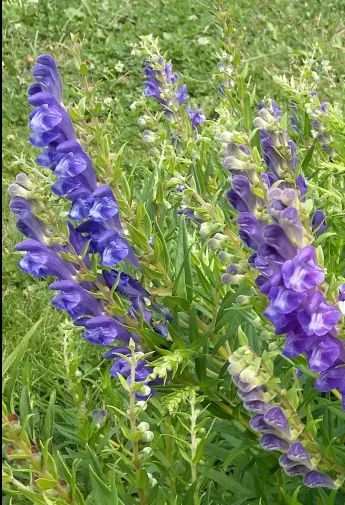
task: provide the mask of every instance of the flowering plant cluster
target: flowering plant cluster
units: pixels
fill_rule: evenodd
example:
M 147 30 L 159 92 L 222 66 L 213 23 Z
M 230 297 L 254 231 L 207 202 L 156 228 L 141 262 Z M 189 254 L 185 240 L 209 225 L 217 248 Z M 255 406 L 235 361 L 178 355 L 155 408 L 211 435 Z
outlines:
M 53 307 L 66 311 L 76 325 L 84 327 L 84 338 L 90 343 L 103 346 L 111 346 L 116 340 L 123 344 L 105 353 L 104 357 L 114 360 L 109 374 L 116 377 L 120 374 L 131 381 L 130 366 L 126 358 L 131 352 L 127 346 L 132 338 L 138 344 L 138 337 L 127 325 L 136 327 L 138 315 L 150 323 L 153 313 L 147 309 L 144 300 L 150 296 L 137 279 L 117 269 L 123 261 L 137 269 L 141 266 L 131 246 L 124 236 L 120 216 L 120 209 L 110 186 L 98 184 L 91 161 L 78 141 L 69 116 L 62 104 L 62 82 L 54 59 L 49 55 L 42 55 L 37 60 L 32 73 L 37 81 L 28 88 L 28 102 L 34 108 L 30 115 L 30 127 L 33 132 L 29 139 L 35 147 L 44 148 L 35 160 L 42 166 L 50 168 L 58 178 L 51 189 L 57 196 L 66 198 L 71 204 L 67 222 L 69 233 L 67 244 L 55 243 L 52 231 L 34 213 L 34 189 L 29 177 L 22 173 L 18 174 L 15 182 L 8 187 L 11 198 L 10 208 L 17 218 L 17 227 L 28 239 L 17 245 L 16 250 L 26 253 L 18 265 L 23 271 L 36 277 L 51 276 L 57 277 L 49 288 L 59 293 L 52 300 Z M 109 300 L 112 305 L 111 291 L 115 291 L 129 301 L 129 309 L 124 317 L 113 315 Z M 143 359 L 138 361 L 135 376 L 135 382 L 145 383 L 152 370 Z M 94 255 L 99 255 L 103 275 L 94 277 L 94 282 L 85 280 L 94 260 Z M 167 335 L 165 324 L 154 326 L 157 332 Z M 147 397 L 151 392 L 148 386 L 142 385 L 143 397 Z M 163 311 L 166 317 L 170 317 L 168 311 Z
M 261 292 L 269 298 L 269 304 L 264 314 L 273 324 L 277 334 L 286 334 L 286 342 L 282 352 L 288 357 L 293 358 L 305 351 L 311 371 L 320 373 L 314 386 L 320 391 L 327 392 L 336 388 L 343 396 L 343 407 L 345 411 L 345 343 L 339 338 L 337 325 L 342 314 L 335 305 L 327 303 L 321 286 L 325 279 L 324 271 L 317 263 L 315 247 L 311 245 L 313 231 L 317 237 L 326 229 L 326 223 L 323 210 L 316 210 L 310 223 L 303 204 L 307 186 L 302 174 L 296 175 L 297 160 L 295 143 L 289 139 L 281 121 L 280 111 L 275 101 L 270 101 L 268 108 L 260 106 L 259 116 L 254 120 L 255 127 L 259 129 L 262 153 L 267 169 L 259 174 L 255 173 L 255 161 L 248 145 L 235 142 L 229 142 L 224 164 L 233 175 L 227 196 L 234 209 L 239 212 L 237 219 L 241 238 L 246 245 L 255 251 L 247 261 L 260 273 L 255 282 Z
M 75 115 L 63 105 L 62 82 L 54 57 L 45 54 L 38 57 L 32 71 L 35 82 L 28 88 L 30 143 L 41 150 L 36 159 L 40 183 L 29 173 L 20 172 L 9 187 L 10 205 L 19 232 L 27 238 L 14 247 L 21 255 L 19 269 L 36 278 L 52 278 L 53 306 L 70 317 L 56 329 L 58 367 L 40 364 L 42 375 L 30 384 L 27 367 L 19 368 L 26 344 L 37 330 L 40 320 L 5 362 L 4 436 L 6 449 L 5 482 L 7 494 L 20 495 L 38 504 L 176 504 L 243 503 L 258 499 L 266 504 L 310 502 L 335 504 L 344 497 L 345 342 L 344 338 L 345 286 L 340 261 L 332 261 L 333 245 L 323 247 L 341 228 L 339 222 L 344 213 L 343 203 L 327 189 L 328 206 L 321 185 L 325 169 L 335 169 L 331 181 L 345 187 L 337 169 L 344 163 L 342 119 L 335 120 L 332 105 L 320 103 L 315 91 L 290 91 L 289 109 L 285 115 L 271 98 L 257 106 L 257 98 L 237 57 L 223 49 L 217 69 L 218 104 L 215 112 L 189 106 L 187 88 L 151 37 L 142 37 L 144 60 L 142 94 L 130 108 L 144 132 L 141 137 L 148 150 L 140 148 L 142 163 L 129 174 L 124 146 L 115 157 L 108 146 L 93 163 L 84 148 L 90 136 L 71 122 Z M 109 122 L 84 127 L 103 141 Z M 47 375 L 49 398 L 33 389 Z M 96 94 L 86 89 L 93 111 Z M 38 409 L 42 402 L 47 408 L 41 420 Z M 313 164 L 320 168 L 315 177 L 308 167 Z M 52 182 L 48 195 L 43 180 Z M 97 166 L 107 164 L 107 175 Z M 101 348 L 106 367 L 97 353 Z M 48 206 L 54 200 L 53 216 Z M 12 367 L 13 377 L 6 375 Z

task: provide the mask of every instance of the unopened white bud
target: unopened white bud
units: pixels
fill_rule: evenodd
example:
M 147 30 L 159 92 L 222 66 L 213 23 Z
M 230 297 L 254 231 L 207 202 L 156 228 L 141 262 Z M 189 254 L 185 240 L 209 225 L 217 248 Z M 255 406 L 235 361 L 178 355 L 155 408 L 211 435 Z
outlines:
M 220 140 L 225 143 L 229 143 L 232 142 L 233 134 L 232 132 L 226 131 L 220 135 Z
M 82 372 L 80 370 L 76 370 L 75 375 L 77 377 L 81 377 L 82 376 Z
M 226 264 L 230 263 L 233 260 L 234 256 L 224 251 L 222 251 L 218 254 L 218 258 L 221 263 Z
M 12 183 L 8 188 L 8 192 L 11 197 L 21 197 L 27 199 L 29 199 L 31 195 L 31 191 L 29 191 L 20 185 L 16 183 Z
M 237 304 L 242 306 L 250 304 L 251 298 L 250 296 L 240 295 L 239 295 L 236 300 Z
M 16 183 L 17 183 L 23 187 L 28 190 L 33 189 L 33 184 L 27 174 L 26 174 L 22 172 L 20 173 L 18 173 L 16 177 Z
M 146 125 L 146 121 L 143 117 L 139 117 L 137 121 L 138 126 L 140 127 L 144 127 Z
M 152 448 L 147 446 L 148 447 L 144 447 L 141 452 L 146 455 L 149 456 L 152 452 Z
M 136 110 L 137 102 L 132 102 L 130 105 L 130 110 Z
M 149 430 L 150 426 L 149 427 L 149 423 L 145 422 L 141 422 L 137 427 L 138 430 L 143 432 L 143 433 Z
M 151 431 L 145 431 L 143 434 L 143 440 L 147 442 L 151 442 L 152 441 L 154 437 L 154 433 Z
M 215 234 L 214 237 L 216 240 L 222 243 L 223 242 L 227 239 L 227 236 L 218 232 L 218 233 Z
M 143 410 L 146 410 L 147 407 L 147 403 L 145 401 L 141 400 L 142 401 L 137 401 L 136 403 L 136 407 Z
M 218 250 L 221 245 L 221 243 L 215 238 L 210 238 L 207 243 L 208 247 L 212 250 Z
M 156 138 L 156 137 L 155 133 L 149 130 L 145 130 L 143 133 L 143 141 L 147 143 L 151 143 L 155 142 Z
M 151 392 L 151 391 L 150 387 L 144 384 L 143 384 L 140 389 L 139 391 L 141 395 L 148 396 Z

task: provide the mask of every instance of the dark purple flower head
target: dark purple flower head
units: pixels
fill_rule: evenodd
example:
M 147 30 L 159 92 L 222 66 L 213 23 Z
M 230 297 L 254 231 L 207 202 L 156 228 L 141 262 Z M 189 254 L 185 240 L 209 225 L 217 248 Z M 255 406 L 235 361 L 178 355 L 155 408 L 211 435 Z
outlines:
M 315 487 L 325 487 L 329 488 L 334 489 L 336 488 L 335 484 L 332 479 L 328 476 L 320 472 L 313 470 L 312 469 L 304 478 L 303 483 L 308 487 L 314 488 Z
M 266 411 L 264 415 L 264 422 L 269 426 L 280 432 L 280 436 L 285 439 L 291 439 L 291 433 L 288 421 L 283 411 L 279 406 L 275 406 Z
M 102 265 L 110 267 L 116 266 L 120 261 L 125 260 L 129 261 L 134 266 L 138 268 L 139 267 L 139 263 L 130 245 L 117 231 L 109 230 L 105 230 L 100 233 L 95 245 L 96 250 L 100 253 Z
M 291 460 L 307 466 L 311 464 L 310 458 L 310 454 L 308 452 L 300 442 L 294 442 L 289 448 L 286 455 Z
M 266 434 L 260 439 L 260 443 L 264 450 L 269 451 L 279 451 L 284 452 L 288 449 L 289 445 L 287 441 L 273 434 Z
M 40 220 L 33 214 L 30 202 L 24 198 L 19 197 L 15 197 L 11 199 L 10 206 L 11 211 L 20 219 L 16 223 L 19 230 L 25 235 L 29 238 L 43 243 L 47 241 L 47 235 L 48 231 L 45 226 L 43 222 Z
M 33 95 L 29 100 L 29 104 L 37 106 L 30 114 L 30 127 L 33 131 L 33 133 L 29 139 L 32 144 L 37 147 L 46 147 L 52 142 L 62 142 L 66 140 L 75 140 L 75 135 L 71 121 L 67 113 L 59 103 L 55 100 L 53 96 L 46 93 L 38 93 L 37 95 Z
M 206 121 L 206 117 L 202 114 L 202 109 L 198 108 L 193 110 L 192 107 L 188 106 L 186 108 L 186 112 L 190 119 L 191 123 L 193 129 L 197 129 L 198 126 L 202 124 Z
M 43 54 L 38 57 L 34 66 L 32 70 L 32 75 L 36 78 L 37 83 L 30 86 L 29 90 L 29 94 L 35 94 L 38 92 L 46 92 L 50 93 L 55 97 L 58 102 L 62 102 L 62 83 L 61 78 L 59 73 L 54 59 L 51 55 L 47 54 Z
M 179 87 L 176 93 L 176 99 L 179 104 L 179 105 L 183 105 L 187 100 L 189 98 L 189 94 L 188 96 L 186 85 L 181 85 L 183 86 Z M 201 111 L 200 108 L 199 110 Z
M 314 339 L 315 342 L 308 353 L 308 361 L 309 367 L 312 371 L 317 372 L 321 372 L 330 368 L 337 360 L 341 358 L 345 361 L 345 350 L 343 342 L 337 338 L 330 335 L 324 335 L 318 339 Z M 314 337 L 309 337 L 311 341 Z
M 323 392 L 328 392 L 333 389 L 338 389 L 342 394 L 344 399 L 345 393 L 345 362 L 322 372 L 321 372 L 316 381 L 315 386 L 318 391 Z
M 14 247 L 18 251 L 24 251 L 27 253 L 19 263 L 20 268 L 26 273 L 33 275 L 34 277 L 55 276 L 60 279 L 72 279 L 73 269 L 72 265 L 64 262 L 58 255 L 58 254 L 51 249 L 37 241 L 29 239 L 18 244 Z
M 317 237 L 324 233 L 327 227 L 327 223 L 325 217 L 325 213 L 321 210 L 316 210 L 313 215 L 312 222 L 312 228 L 314 232 Z
M 102 273 L 108 287 L 112 289 L 115 283 L 116 285 L 116 291 L 130 298 L 135 297 L 149 297 L 150 295 L 148 291 L 144 289 L 138 280 L 122 272 L 113 269 L 110 271 L 103 271 Z
M 85 325 L 84 337 L 87 341 L 94 344 L 107 346 L 113 344 L 114 340 L 120 340 L 127 344 L 133 335 L 121 325 L 122 324 L 113 317 L 105 316 L 97 316 L 86 320 Z
M 279 255 L 286 259 L 290 259 L 296 256 L 296 249 L 286 235 L 283 229 L 278 225 L 271 224 L 273 225 L 267 225 L 263 228 L 262 233 L 263 241 L 270 246 L 276 250 Z
M 334 307 L 326 303 L 322 294 L 320 291 L 315 291 L 310 297 L 308 302 L 305 306 L 305 308 L 300 310 L 297 315 L 298 320 L 301 326 L 307 335 L 316 335 L 320 336 L 324 335 L 333 329 L 340 317 L 339 311 Z
M 275 311 L 280 314 L 288 314 L 296 310 L 308 297 L 307 293 L 303 292 L 298 293 L 294 291 L 287 289 L 284 287 L 275 287 L 275 286 L 271 288 L 269 295 L 270 300 L 270 310 Z
M 102 315 L 102 307 L 100 302 L 89 292 L 74 281 L 68 280 L 63 280 L 52 283 L 49 287 L 53 290 L 60 291 L 60 293 L 53 298 L 52 303 L 55 308 L 67 311 L 71 318 L 74 320 L 87 315 L 94 316 L 98 316 Z
M 300 174 L 296 177 L 295 181 L 296 185 L 299 189 L 302 202 L 304 199 L 304 197 L 307 191 L 307 186 L 306 181 L 302 174 Z
M 298 251 L 297 255 L 292 259 L 285 262 L 282 266 L 282 272 L 284 283 L 287 288 L 300 293 L 305 292 L 316 287 L 324 281 L 325 276 L 322 268 L 317 265 L 315 249 L 313 246 L 307 246 Z

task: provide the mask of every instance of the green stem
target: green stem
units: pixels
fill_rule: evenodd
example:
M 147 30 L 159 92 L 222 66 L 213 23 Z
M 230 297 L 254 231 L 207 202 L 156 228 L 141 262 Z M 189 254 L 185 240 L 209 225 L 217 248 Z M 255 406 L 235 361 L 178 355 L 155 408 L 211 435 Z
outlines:
M 136 402 L 135 395 L 136 393 L 134 385 L 135 385 L 135 371 L 137 362 L 135 357 L 134 350 L 132 350 L 131 371 L 130 401 L 129 415 L 130 427 L 132 442 L 132 460 L 133 464 L 137 477 L 137 488 L 139 499 L 141 505 L 147 505 L 144 489 L 140 485 L 140 481 L 141 463 L 139 455 L 139 445 L 136 439 Z

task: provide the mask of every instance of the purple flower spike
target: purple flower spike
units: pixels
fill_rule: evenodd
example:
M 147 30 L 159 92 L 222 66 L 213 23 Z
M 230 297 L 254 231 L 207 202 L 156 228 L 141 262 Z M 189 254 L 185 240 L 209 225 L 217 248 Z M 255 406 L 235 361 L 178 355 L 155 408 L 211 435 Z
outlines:
M 187 100 L 189 98 L 189 94 L 188 96 L 186 85 L 183 85 L 179 88 L 178 89 L 176 95 L 176 100 L 178 101 L 179 105 L 183 105 Z M 199 111 L 201 111 L 200 108 Z M 190 111 L 190 106 L 189 109 Z M 187 112 L 187 109 L 186 110 Z
M 260 439 L 260 443 L 264 450 L 269 451 L 279 451 L 284 452 L 288 449 L 289 445 L 287 441 L 273 434 L 266 434 Z
M 120 374 L 126 378 L 131 374 L 131 368 L 129 363 L 123 358 L 119 356 L 116 356 L 114 360 L 112 367 L 110 369 L 110 375 L 117 379 Z M 119 353 L 123 354 L 120 350 Z
M 119 230 L 121 227 L 119 216 L 119 208 L 112 191 L 109 186 L 99 186 L 93 193 L 90 199 L 90 206 L 89 217 L 95 221 L 105 221 L 114 218 L 116 221 L 116 226 Z
M 101 259 L 102 265 L 111 267 L 114 266 L 127 257 L 129 252 L 129 246 L 127 242 L 121 237 L 119 233 L 109 230 L 102 233 L 97 243 L 97 248 L 101 254 Z
M 303 483 L 308 487 L 314 488 L 315 487 L 324 487 L 332 489 L 336 489 L 336 486 L 332 479 L 328 476 L 320 472 L 314 470 L 310 472 L 304 477 Z
M 206 121 L 206 117 L 202 114 L 202 109 L 199 108 L 194 110 L 189 106 L 186 107 L 186 112 L 190 119 L 191 123 L 193 129 L 195 129 Z
M 282 273 L 285 286 L 289 289 L 299 292 L 305 292 L 317 286 L 323 282 L 325 277 L 323 270 L 320 266 L 317 265 L 316 260 L 315 248 L 312 246 L 306 246 L 297 253 L 296 257 L 285 262 L 282 267 Z

